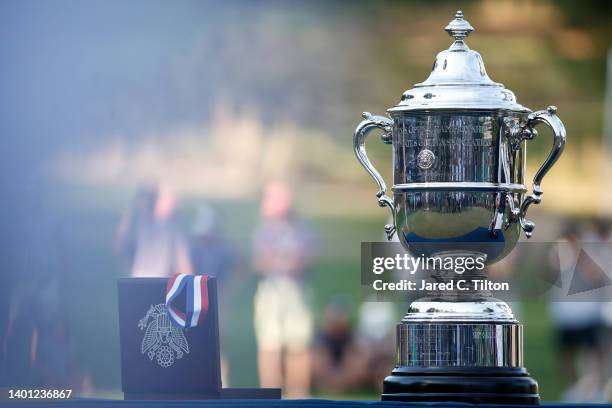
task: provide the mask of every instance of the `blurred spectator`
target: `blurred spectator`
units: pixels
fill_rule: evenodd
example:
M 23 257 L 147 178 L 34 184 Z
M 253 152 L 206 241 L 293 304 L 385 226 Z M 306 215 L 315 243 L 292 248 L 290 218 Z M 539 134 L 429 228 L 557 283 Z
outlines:
M 367 301 L 362 303 L 359 310 L 358 332 L 357 330 L 359 343 L 363 345 L 367 350 L 368 360 L 367 368 L 365 371 L 366 376 L 365 380 L 368 387 L 375 389 L 380 392 L 382 389 L 382 379 L 389 375 L 396 363 L 395 352 L 395 326 L 397 322 L 395 315 L 395 311 L 392 302 L 373 301 Z
M 116 245 L 118 250 L 128 257 L 130 265 L 130 277 L 167 277 L 175 273 L 192 273 L 191 263 L 189 258 L 188 245 L 175 219 L 176 198 L 172 189 L 168 186 L 160 185 L 155 188 L 144 187 L 137 193 L 131 212 L 120 222 L 117 232 Z
M 229 278 L 235 263 L 235 253 L 231 245 L 227 240 L 224 233 L 222 218 L 216 210 L 209 206 L 200 206 L 197 210 L 196 216 L 191 228 L 190 249 L 191 261 L 194 273 L 199 274 L 203 274 L 217 278 L 217 284 L 219 288 L 223 287 Z
M 116 231 L 115 248 L 125 259 L 128 266 L 128 271 L 131 271 L 135 256 L 137 243 L 138 233 L 141 225 L 151 223 L 154 217 L 154 210 L 156 198 L 156 187 L 152 185 L 143 185 L 138 189 L 132 202 L 132 206 L 126 216 L 122 218 Z
M 262 277 L 257 289 L 254 300 L 255 316 L 255 331 L 258 348 L 258 363 L 260 382 L 263 387 L 283 387 L 288 397 L 304 397 L 308 395 L 310 386 L 310 363 L 309 350 L 312 334 L 312 316 L 306 301 L 303 285 L 304 274 L 310 265 L 313 256 L 312 239 L 309 229 L 295 216 L 293 209 L 293 195 L 286 185 L 279 183 L 271 183 L 266 187 L 261 207 L 261 222 L 256 231 L 253 242 L 253 267 Z
M 92 391 L 91 376 L 73 356 L 71 344 L 72 339 L 66 314 L 61 305 L 61 286 L 58 276 L 44 274 L 22 285 L 13 292 L 11 302 L 11 310 L 6 341 L 2 346 L 7 352 L 6 365 L 11 368 L 10 377 L 3 380 L 5 384 L 16 384 L 27 387 L 70 388 L 77 394 L 83 396 L 90 395 Z
M 232 246 L 227 240 L 224 233 L 223 220 L 218 211 L 209 206 L 203 205 L 198 208 L 194 222 L 191 229 L 190 246 L 191 263 L 195 274 L 203 274 L 217 278 L 218 308 L 221 336 L 225 331 L 225 325 L 226 321 L 223 317 L 228 299 L 229 282 L 235 263 L 236 254 Z M 224 353 L 221 352 L 221 363 L 222 383 L 226 388 L 229 384 L 228 364 Z
M 71 352 L 71 344 L 74 336 L 70 329 L 70 325 L 65 313 L 60 310 L 61 287 L 57 278 L 41 286 L 36 293 L 37 301 L 35 306 L 36 310 L 32 312 L 34 326 L 31 350 L 32 364 L 37 377 L 35 382 L 41 386 L 59 388 L 69 386 L 77 393 L 82 396 L 92 395 L 92 380 L 88 371 L 82 368 Z
M 578 401 L 582 402 L 597 401 L 601 399 L 600 387 L 601 371 L 601 362 L 597 355 L 598 348 L 601 337 L 602 324 L 601 305 L 597 300 L 591 301 L 578 300 L 574 301 L 561 299 L 573 293 L 585 292 L 601 286 L 590 269 L 581 259 L 582 246 L 578 229 L 576 223 L 571 223 L 567 228 L 563 236 L 563 240 L 556 244 L 551 254 L 551 262 L 554 266 L 559 268 L 561 287 L 558 291 L 553 287 L 553 298 L 549 308 L 552 322 L 556 331 L 557 339 L 560 350 L 561 373 L 566 376 L 566 382 L 571 386 L 563 393 L 562 400 L 567 402 Z
M 313 365 L 312 376 L 315 388 L 323 392 L 337 394 L 355 390 L 362 387 L 369 374 L 368 370 L 369 356 L 365 347 L 357 342 L 354 336 L 348 314 L 345 309 L 338 305 L 332 304 L 326 308 L 323 319 L 321 332 L 313 350 Z
M 601 338 L 598 343 L 599 347 L 598 351 L 600 360 L 602 363 L 602 377 L 603 397 L 602 402 L 612 402 L 612 356 L 609 354 L 612 349 L 612 285 L 609 284 L 612 279 L 611 269 L 612 261 L 612 237 L 610 224 L 609 220 L 599 218 L 595 218 L 592 222 L 592 232 L 584 239 L 590 241 L 590 249 L 589 254 L 595 262 L 593 266 L 607 275 L 608 280 L 602 284 L 603 289 L 603 295 L 601 298 L 601 312 L 604 329 L 600 332 Z

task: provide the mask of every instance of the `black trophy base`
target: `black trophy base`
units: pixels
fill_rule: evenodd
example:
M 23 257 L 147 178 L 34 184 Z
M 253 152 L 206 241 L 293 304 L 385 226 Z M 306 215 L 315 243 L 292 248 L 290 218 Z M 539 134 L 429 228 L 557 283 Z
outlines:
M 540 403 L 537 382 L 529 376 L 528 372 L 523 368 L 456 367 L 418 368 L 398 367 L 383 381 L 382 401 L 429 402 L 456 402 L 502 404 L 514 404 L 535 405 Z

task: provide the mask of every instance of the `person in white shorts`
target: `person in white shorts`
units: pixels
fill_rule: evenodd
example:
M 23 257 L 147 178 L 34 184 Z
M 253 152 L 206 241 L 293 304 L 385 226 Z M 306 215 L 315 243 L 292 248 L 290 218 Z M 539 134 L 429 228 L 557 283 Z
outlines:
M 254 300 L 254 315 L 255 331 L 258 348 L 258 364 L 261 387 L 282 387 L 288 397 L 304 397 L 308 395 L 310 386 L 310 361 L 309 350 L 313 334 L 313 323 L 304 288 L 303 278 L 312 260 L 312 241 L 310 231 L 293 214 L 293 196 L 289 189 L 282 183 L 272 183 L 266 187 L 261 208 L 261 222 L 255 234 L 253 244 L 253 269 L 262 276 L 257 289 Z

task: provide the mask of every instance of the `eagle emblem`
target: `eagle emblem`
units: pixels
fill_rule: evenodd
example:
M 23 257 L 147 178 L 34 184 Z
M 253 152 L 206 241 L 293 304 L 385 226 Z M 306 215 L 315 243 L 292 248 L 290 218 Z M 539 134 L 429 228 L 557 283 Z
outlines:
M 173 325 L 167 312 L 165 303 L 156 305 L 151 305 L 144 318 L 139 320 L 138 327 L 142 330 L 146 329 L 145 333 L 141 346 L 141 353 L 147 355 L 152 362 L 154 358 L 161 367 L 166 368 L 172 366 L 176 359 L 181 359 L 183 355 L 189 353 L 189 346 L 182 330 L 182 329 Z

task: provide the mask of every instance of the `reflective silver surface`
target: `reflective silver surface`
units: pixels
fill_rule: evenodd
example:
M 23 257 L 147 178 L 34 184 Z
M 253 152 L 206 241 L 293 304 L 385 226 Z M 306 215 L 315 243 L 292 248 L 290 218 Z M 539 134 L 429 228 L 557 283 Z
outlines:
M 522 325 L 513 323 L 503 324 L 487 323 L 467 324 L 439 323 L 401 322 L 397 328 L 397 364 L 401 367 L 523 367 Z
M 393 223 L 384 226 L 388 239 L 391 240 L 396 231 L 395 212 L 394 203 L 392 198 L 386 195 L 387 189 L 385 181 L 369 160 L 366 153 L 365 146 L 365 141 L 368 135 L 372 130 L 379 129 L 383 131 L 382 138 L 384 142 L 391 141 L 390 137 L 392 130 L 393 121 L 388 118 L 380 116 L 372 116 L 369 112 L 365 112 L 361 115 L 364 119 L 357 127 L 354 134 L 353 143 L 353 147 L 357 158 L 378 185 L 378 191 L 376 194 L 379 206 L 383 207 L 388 206 L 391 212 Z
M 534 176 L 533 183 L 533 193 L 524 200 L 520 206 L 520 211 L 513 210 L 514 215 L 517 216 L 524 231 L 527 237 L 531 237 L 536 224 L 525 219 L 528 208 L 532 204 L 540 204 L 543 192 L 541 187 L 541 183 L 544 177 L 559 158 L 564 149 L 566 141 L 566 134 L 564 126 L 556 114 L 557 108 L 554 106 L 549 106 L 546 110 L 534 112 L 528 115 L 526 120 L 520 123 L 517 128 L 509 128 L 506 136 L 510 139 L 513 150 L 519 150 L 521 141 L 533 139 L 537 134 L 534 128 L 537 124 L 542 123 L 547 125 L 553 130 L 553 141 L 552 148 L 547 158 L 538 170 Z
M 529 110 L 516 102 L 516 98 L 513 92 L 505 88 L 502 84 L 492 81 L 487 74 L 482 58 L 478 52 L 470 49 L 464 40 L 474 29 L 463 17 L 459 10 L 454 18 L 445 29 L 455 40 L 448 49 L 440 52 L 435 59 L 430 76 L 423 82 L 404 92 L 398 105 L 388 111 L 393 113 L 405 111 L 431 109 L 499 109 L 528 112 Z
M 439 322 L 485 322 L 508 323 L 517 323 L 517 322 L 510 308 L 505 302 L 491 298 L 471 301 L 456 301 L 423 298 L 411 303 L 407 312 L 402 321 L 403 323 L 418 322 L 438 323 Z
M 384 226 L 389 240 L 396 232 L 404 248 L 418 255 L 454 254 L 458 256 L 467 253 L 484 255 L 488 264 L 504 258 L 514 248 L 522 230 L 530 238 L 535 225 L 525 217 L 530 206 L 541 202 L 543 178 L 562 153 L 566 138 L 564 126 L 556 114 L 556 108 L 533 112 L 518 103 L 512 92 L 488 77 L 480 54 L 470 49 L 463 40 L 474 30 L 459 11 L 445 29 L 455 39 L 450 47 L 438 54 L 428 78 L 402 94 L 400 103 L 387 111 L 391 118 L 365 113 L 354 134 L 353 147 L 358 160 L 376 182 L 378 205 L 391 209 L 393 224 Z M 433 293 L 412 303 L 397 331 L 398 365 L 412 367 L 479 366 L 488 367 L 522 367 L 522 330 L 506 303 L 492 298 L 490 293 L 469 290 L 455 293 Z M 549 155 L 534 177 L 531 195 L 525 183 L 526 143 L 538 134 L 534 127 L 543 123 L 553 130 L 553 144 Z M 382 141 L 393 146 L 393 198 L 387 195 L 386 183 L 367 157 L 364 141 L 372 130 L 380 130 Z M 434 280 L 455 279 L 433 272 Z
M 524 193 L 527 191 L 527 187 L 521 184 L 507 183 L 472 182 L 426 182 L 422 183 L 415 183 L 397 184 L 392 187 L 392 192 L 415 191 L 434 191 L 438 190 L 451 191 L 455 190 L 466 191 L 502 191 Z
M 541 203 L 542 194 L 541 181 L 562 152 L 565 142 L 565 129 L 557 116 L 555 107 L 533 113 L 516 103 L 514 96 L 506 98 L 503 104 L 487 93 L 491 89 L 504 89 L 488 78 L 479 54 L 469 49 L 463 40 L 473 29 L 460 12 L 446 29 L 456 39 L 450 48 L 439 54 L 431 76 L 417 87 L 434 87 L 440 92 L 455 92 L 457 106 L 449 110 L 449 105 L 433 103 L 418 105 L 403 101 L 395 108 L 389 110 L 392 119 L 365 113 L 354 135 L 354 149 L 358 159 L 379 186 L 377 195 L 379 206 L 390 208 L 394 224 L 386 224 L 385 230 L 389 239 L 397 232 L 400 242 L 409 250 L 423 243 L 452 242 L 473 242 L 503 244 L 502 251 L 498 246 L 486 252 L 488 264 L 507 256 L 519 238 L 521 228 L 529 238 L 536 226 L 526 218 L 529 205 Z M 538 134 L 533 127 L 542 123 L 552 127 L 554 138 L 551 153 L 534 177 L 532 194 L 523 197 L 527 189 L 524 178 L 525 170 L 526 142 Z M 370 131 L 381 130 L 383 142 L 393 144 L 393 198 L 387 195 L 387 187 L 379 172 L 373 166 L 366 155 L 365 140 Z M 472 103 L 473 91 L 478 93 L 478 104 Z M 424 99 L 435 99 L 433 95 Z
M 490 263 L 506 255 L 514 246 L 519 236 L 520 225 L 515 221 L 506 197 L 510 196 L 513 201 L 520 202 L 526 188 L 523 183 L 524 165 L 523 146 L 515 150 L 507 148 L 506 118 L 512 118 L 512 123 L 521 121 L 521 114 L 493 111 L 463 111 L 415 112 L 394 115 L 393 130 L 394 164 L 394 198 L 396 217 L 395 221 L 398 237 L 406 248 L 411 248 L 420 255 L 419 244 L 431 244 L 440 242 L 485 243 L 493 242 L 505 244 L 501 253 L 498 247 L 484 250 Z M 419 165 L 419 155 L 424 151 L 432 152 L 433 160 L 426 169 Z

